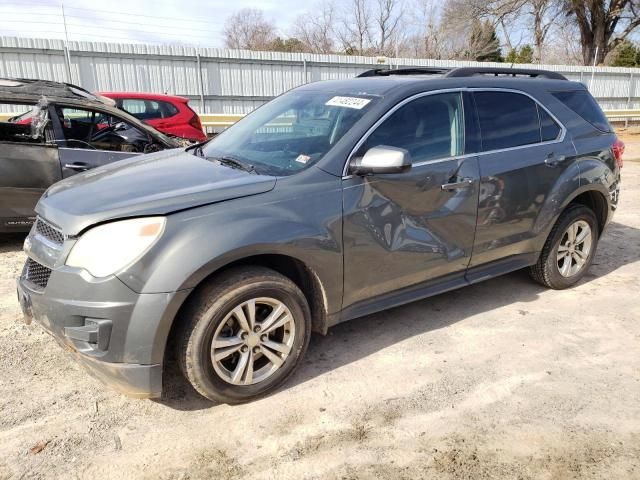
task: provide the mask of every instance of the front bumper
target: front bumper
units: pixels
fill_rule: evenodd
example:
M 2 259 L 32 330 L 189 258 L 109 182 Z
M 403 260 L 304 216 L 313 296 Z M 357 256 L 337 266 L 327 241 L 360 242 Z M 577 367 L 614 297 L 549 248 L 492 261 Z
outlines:
M 84 271 L 63 266 L 52 270 L 46 287 L 40 288 L 22 275 L 17 282 L 18 298 L 27 323 L 34 319 L 83 365 L 92 375 L 120 392 L 133 397 L 146 398 L 160 396 L 162 391 L 162 364 L 166 342 L 174 318 L 180 306 L 188 294 L 188 290 L 170 293 L 140 294 L 133 291 L 114 276 L 103 279 L 95 279 Z

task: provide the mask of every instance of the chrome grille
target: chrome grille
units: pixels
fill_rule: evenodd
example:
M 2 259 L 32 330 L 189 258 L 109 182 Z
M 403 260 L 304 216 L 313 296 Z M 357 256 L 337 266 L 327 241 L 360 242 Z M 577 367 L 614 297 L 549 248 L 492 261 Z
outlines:
M 23 278 L 24 278 L 35 285 L 43 289 L 46 288 L 52 271 L 48 268 L 44 266 L 30 258 L 28 258 L 23 271 Z
M 62 244 L 64 241 L 64 236 L 62 232 L 51 225 L 47 222 L 38 217 L 35 224 L 35 231 L 39 234 L 51 241 L 57 244 Z

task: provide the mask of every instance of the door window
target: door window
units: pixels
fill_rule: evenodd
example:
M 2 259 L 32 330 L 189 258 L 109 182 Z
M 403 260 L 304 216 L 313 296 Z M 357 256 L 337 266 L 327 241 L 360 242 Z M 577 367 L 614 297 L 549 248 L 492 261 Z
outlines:
M 537 105 L 531 98 L 521 94 L 508 92 L 487 91 L 474 93 L 482 138 L 483 151 L 488 151 L 515 147 L 541 142 L 541 136 Z
M 128 152 L 143 152 L 145 148 L 150 142 L 147 135 L 129 123 L 118 117 L 97 111 L 66 107 L 57 107 L 56 110 L 67 147 Z
M 414 163 L 462 155 L 464 148 L 464 119 L 461 93 L 456 92 L 431 95 L 425 96 L 412 101 L 400 108 L 390 116 L 368 137 L 357 154 L 362 156 L 368 150 L 374 147 L 383 145 L 401 148 L 408 150 Z

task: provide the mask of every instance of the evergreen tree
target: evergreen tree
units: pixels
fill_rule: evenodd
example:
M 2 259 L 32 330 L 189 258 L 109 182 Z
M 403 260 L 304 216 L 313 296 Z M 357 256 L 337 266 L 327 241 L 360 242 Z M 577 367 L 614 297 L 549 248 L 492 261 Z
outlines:
M 624 41 L 616 50 L 615 57 L 612 63 L 613 66 L 624 67 L 634 67 L 640 65 L 640 49 L 633 44 L 632 42 L 628 41 Z
M 499 42 L 495 27 L 488 21 L 482 21 L 475 19 L 472 25 L 471 34 L 469 41 L 468 57 L 477 61 L 500 62 L 503 60 Z

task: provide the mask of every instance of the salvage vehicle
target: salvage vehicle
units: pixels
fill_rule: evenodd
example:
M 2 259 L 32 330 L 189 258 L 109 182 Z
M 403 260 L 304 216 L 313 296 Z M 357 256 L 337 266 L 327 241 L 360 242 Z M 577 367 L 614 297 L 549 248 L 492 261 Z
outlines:
M 189 99 L 185 97 L 161 94 L 124 92 L 101 92 L 100 95 L 114 100 L 117 107 L 128 112 L 135 117 L 168 135 L 183 138 L 195 142 L 207 141 L 207 137 L 203 130 L 199 115 L 188 105 Z
M 74 85 L 42 80 L 12 79 L 0 79 L 0 112 L 25 112 L 0 123 L 0 233 L 14 231 L 28 231 L 35 220 L 34 208 L 42 193 L 53 183 L 82 171 L 136 155 L 181 146 L 177 142 L 115 107 L 113 101 L 93 94 Z
M 46 192 L 35 209 L 39 217 L 24 245 L 28 259 L 18 283 L 18 295 L 27 322 L 34 318 L 97 377 L 130 396 L 160 397 L 163 367 L 177 361 L 189 383 L 207 399 L 235 404 L 275 390 L 301 362 L 313 330 L 324 334 L 333 325 L 527 267 L 536 281 L 552 289 L 568 288 L 584 277 L 594 257 L 599 238 L 617 208 L 623 147 L 586 87 L 551 71 L 467 68 L 447 69 L 372 70 L 354 79 L 319 82 L 298 87 L 264 105 L 205 145 L 155 153 L 109 165 L 59 182 Z

